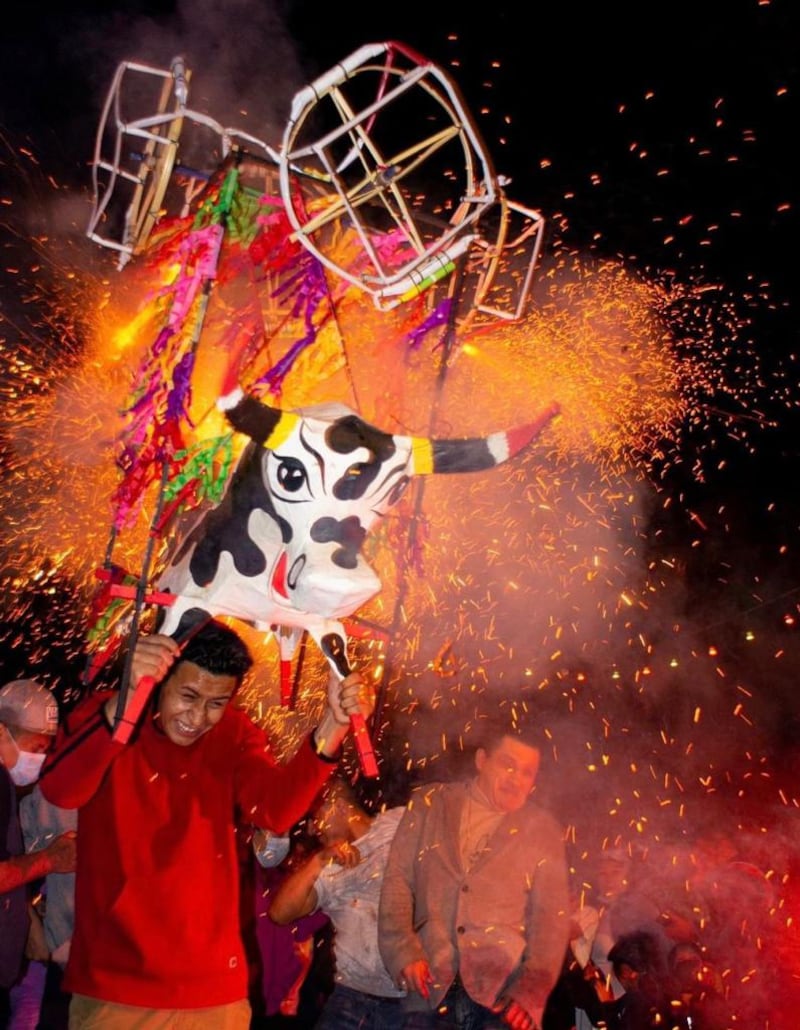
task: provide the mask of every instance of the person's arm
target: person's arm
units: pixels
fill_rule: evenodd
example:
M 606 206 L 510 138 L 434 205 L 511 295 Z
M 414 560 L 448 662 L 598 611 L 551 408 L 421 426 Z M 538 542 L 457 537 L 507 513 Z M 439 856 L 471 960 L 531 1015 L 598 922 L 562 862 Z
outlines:
M 325 864 L 326 859 L 323 851 L 318 851 L 285 878 L 275 893 L 268 910 L 269 918 L 278 925 L 286 925 L 315 911 L 318 905 L 318 899 L 314 885 Z
M 318 727 L 300 744 L 292 758 L 284 764 L 278 764 L 272 756 L 264 732 L 245 715 L 238 747 L 235 790 L 238 805 L 250 823 L 280 834 L 285 832 L 307 813 L 315 798 L 338 764 L 340 747 L 349 730 L 351 713 L 359 712 L 367 719 L 372 713 L 375 698 L 374 689 L 361 672 L 355 672 L 340 681 L 332 677 L 328 687 L 328 703 Z
M 126 745 L 112 737 L 118 696 L 118 691 L 91 694 L 63 721 L 59 729 L 54 750 L 48 755 L 40 779 L 42 794 L 52 803 L 66 809 L 79 809 L 96 793 L 111 763 Z M 178 653 L 178 646 L 172 638 L 162 635 L 140 636 L 133 652 L 131 668 L 131 687 L 127 695 L 126 710 L 133 704 L 137 686 L 142 678 L 151 676 L 158 682 L 164 678 Z
M 358 864 L 360 860 L 360 854 L 356 845 L 343 842 L 323 848 L 311 855 L 309 859 L 300 865 L 283 880 L 275 893 L 270 905 L 268 913 L 272 920 L 279 925 L 286 925 L 315 911 L 319 906 L 319 896 L 316 886 L 320 874 L 325 867 L 332 863 L 350 868 Z
M 31 961 L 48 962 L 50 958 L 50 950 L 47 945 L 44 927 L 42 919 L 34 906 L 29 901 L 28 910 L 30 920 L 27 941 L 25 949 L 25 957 Z
M 69 809 L 77 809 L 87 802 L 97 790 L 109 766 L 123 746 L 112 739 L 111 727 L 103 711 L 103 707 L 110 694 L 105 692 L 89 697 L 63 720 L 59 728 L 54 749 L 47 757 L 39 782 L 43 796 L 54 805 Z
M 56 838 L 49 846 L 38 851 L 12 857 L 0 862 L 0 895 L 22 885 L 44 877 L 51 873 L 66 873 L 74 871 L 76 848 L 74 832 L 68 832 Z

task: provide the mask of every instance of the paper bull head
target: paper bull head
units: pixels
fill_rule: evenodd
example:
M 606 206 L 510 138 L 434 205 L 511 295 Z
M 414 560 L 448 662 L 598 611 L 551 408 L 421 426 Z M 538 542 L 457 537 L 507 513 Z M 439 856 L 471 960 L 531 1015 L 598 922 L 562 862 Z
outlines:
M 230 615 L 262 628 L 281 627 L 291 652 L 304 629 L 319 643 L 333 632 L 344 639 L 341 622 L 380 590 L 381 583 L 360 552 L 369 528 L 399 500 L 414 475 L 470 472 L 489 468 L 511 457 L 535 438 L 559 409 L 553 404 L 528 425 L 476 439 L 438 440 L 389 434 L 369 424 L 345 406 L 328 404 L 291 412 L 272 408 L 236 390 L 218 402 L 234 428 L 250 437 L 218 507 L 202 515 L 178 548 L 158 587 L 177 595 L 174 605 L 166 610 L 160 632 L 174 633 L 184 613 L 197 608 L 211 615 Z

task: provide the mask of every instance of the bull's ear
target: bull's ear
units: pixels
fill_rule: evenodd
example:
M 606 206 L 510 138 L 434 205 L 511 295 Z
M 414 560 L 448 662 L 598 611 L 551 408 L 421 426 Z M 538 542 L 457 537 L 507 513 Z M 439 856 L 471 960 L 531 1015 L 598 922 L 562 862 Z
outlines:
M 217 406 L 223 412 L 234 429 L 245 434 L 262 446 L 272 449 L 285 439 L 297 423 L 298 416 L 267 405 L 250 396 L 244 394 L 240 387 L 218 399 Z
M 560 405 L 553 403 L 533 421 L 511 430 L 492 434 L 486 437 L 457 440 L 431 440 L 424 438 L 412 438 L 413 474 L 454 473 L 477 471 L 492 467 L 512 457 L 535 439 L 549 422 L 560 412 Z

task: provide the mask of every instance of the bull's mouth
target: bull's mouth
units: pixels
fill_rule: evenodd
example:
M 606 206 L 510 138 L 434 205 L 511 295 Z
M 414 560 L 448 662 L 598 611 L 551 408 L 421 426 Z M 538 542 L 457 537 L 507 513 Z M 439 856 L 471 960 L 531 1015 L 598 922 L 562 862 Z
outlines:
M 272 577 L 271 585 L 273 593 L 277 598 L 287 601 L 295 608 L 295 604 L 291 597 L 298 589 L 299 579 L 306 565 L 306 556 L 302 554 L 293 560 L 291 567 L 288 564 L 289 554 L 284 550 L 275 565 Z
M 271 586 L 273 591 L 279 596 L 287 600 L 289 599 L 287 587 L 287 569 L 288 559 L 287 552 L 283 550 L 275 566 L 273 573 Z

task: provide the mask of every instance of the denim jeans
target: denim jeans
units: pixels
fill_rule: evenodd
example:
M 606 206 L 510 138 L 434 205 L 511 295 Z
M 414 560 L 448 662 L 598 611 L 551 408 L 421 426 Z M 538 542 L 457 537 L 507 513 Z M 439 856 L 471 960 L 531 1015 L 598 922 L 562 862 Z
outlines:
M 501 1015 L 479 1004 L 470 997 L 461 983 L 460 978 L 456 979 L 436 1009 L 422 1012 L 408 1012 L 403 1023 L 404 1030 L 459 1030 L 509 1030 Z
M 319 1019 L 315 1025 L 315 1030 L 401 1030 L 404 1025 L 404 1014 L 401 998 L 382 998 L 356 991 L 337 983 L 325 1004 Z

